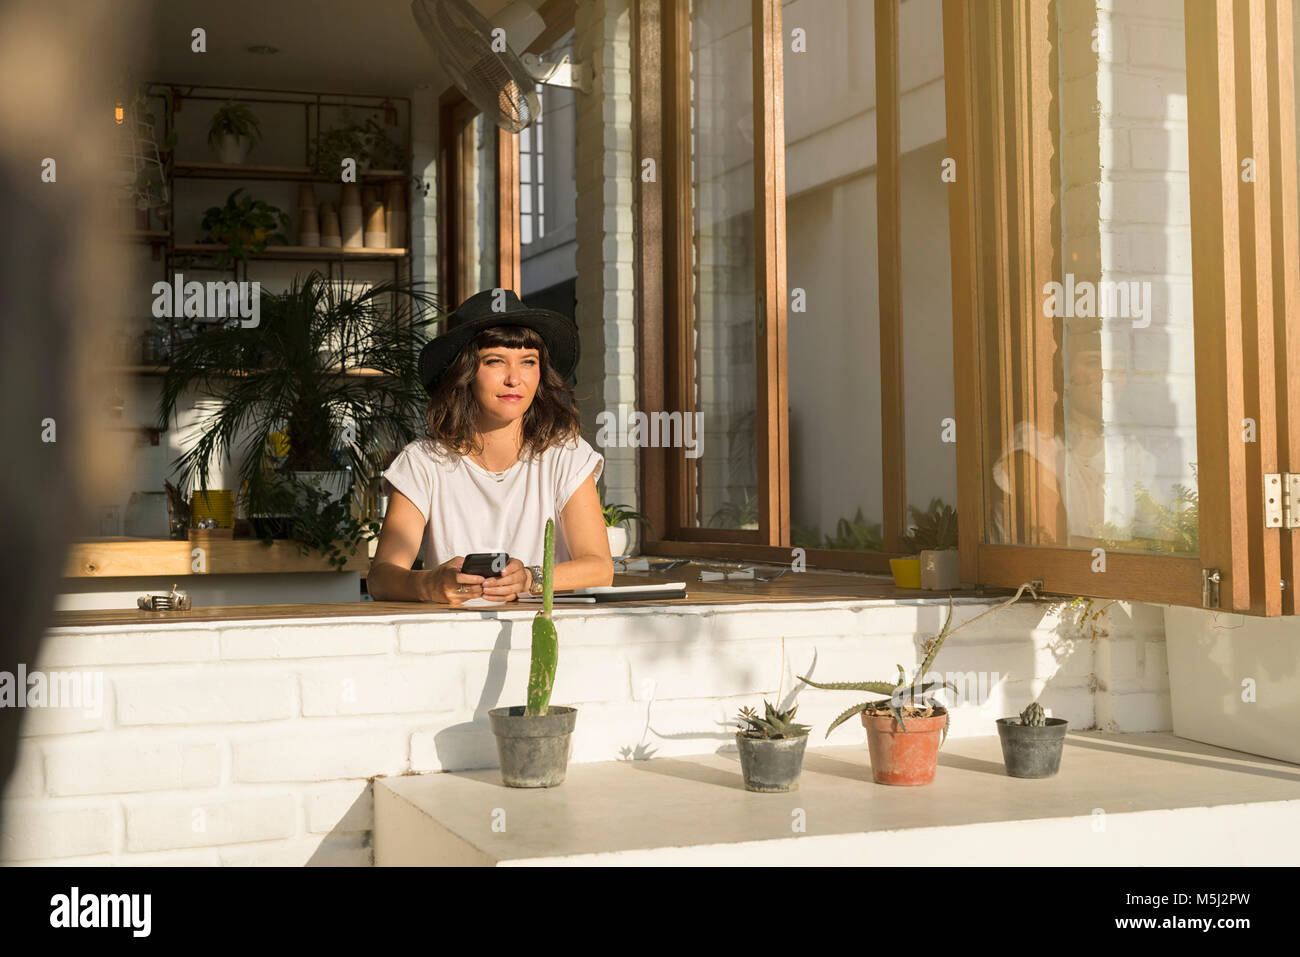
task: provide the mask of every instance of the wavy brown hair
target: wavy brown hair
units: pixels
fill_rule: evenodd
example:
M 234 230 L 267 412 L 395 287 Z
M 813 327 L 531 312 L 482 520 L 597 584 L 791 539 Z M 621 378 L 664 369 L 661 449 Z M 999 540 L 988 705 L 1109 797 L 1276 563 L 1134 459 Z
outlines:
M 426 418 L 429 437 L 459 455 L 480 454 L 482 450 L 478 429 L 479 406 L 473 394 L 473 385 L 477 375 L 481 351 L 494 347 L 538 350 L 541 373 L 535 394 L 523 417 L 521 458 L 538 455 L 552 446 L 565 443 L 581 433 L 573 391 L 552 366 L 544 340 L 535 330 L 525 326 L 501 325 L 482 330 L 469 340 L 445 371 L 428 404 Z

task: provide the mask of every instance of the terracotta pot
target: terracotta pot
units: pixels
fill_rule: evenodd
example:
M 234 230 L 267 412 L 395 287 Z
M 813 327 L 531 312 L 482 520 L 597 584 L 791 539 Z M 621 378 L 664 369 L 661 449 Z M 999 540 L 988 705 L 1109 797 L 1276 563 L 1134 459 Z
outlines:
M 861 718 L 867 733 L 871 768 L 874 782 L 888 785 L 915 786 L 933 782 L 937 766 L 937 757 L 947 713 L 941 709 L 932 717 L 905 718 L 906 731 L 890 713 L 881 716 L 862 713 Z

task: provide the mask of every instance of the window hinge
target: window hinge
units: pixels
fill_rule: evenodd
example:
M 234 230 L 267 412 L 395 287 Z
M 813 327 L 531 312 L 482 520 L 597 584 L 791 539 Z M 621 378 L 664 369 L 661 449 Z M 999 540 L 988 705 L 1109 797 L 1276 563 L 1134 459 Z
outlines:
M 1220 607 L 1219 589 L 1221 578 L 1220 570 L 1216 568 L 1202 568 L 1202 584 L 1203 592 L 1202 597 L 1203 607 L 1210 608 L 1216 608 Z
M 1300 528 L 1300 473 L 1265 473 L 1264 478 L 1265 523 L 1267 528 L 1282 528 L 1289 529 Z

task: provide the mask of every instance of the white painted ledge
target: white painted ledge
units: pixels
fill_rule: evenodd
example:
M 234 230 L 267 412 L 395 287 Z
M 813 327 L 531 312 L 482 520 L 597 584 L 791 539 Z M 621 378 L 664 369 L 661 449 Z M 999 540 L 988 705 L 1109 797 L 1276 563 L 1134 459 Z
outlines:
M 1006 777 L 996 736 L 947 740 L 934 784 L 917 788 L 881 786 L 871 781 L 865 746 L 809 748 L 798 792 L 761 795 L 744 790 L 735 752 L 570 766 L 565 784 L 553 789 L 506 789 L 495 770 L 379 778 L 374 793 L 376 865 L 863 865 L 904 857 L 949 865 L 1051 866 L 1284 865 L 1300 860 L 1300 767 L 1176 738 L 1169 733 L 1131 734 L 1088 732 L 1068 735 L 1060 773 L 1051 779 L 1023 780 Z M 806 832 L 791 830 L 801 811 Z

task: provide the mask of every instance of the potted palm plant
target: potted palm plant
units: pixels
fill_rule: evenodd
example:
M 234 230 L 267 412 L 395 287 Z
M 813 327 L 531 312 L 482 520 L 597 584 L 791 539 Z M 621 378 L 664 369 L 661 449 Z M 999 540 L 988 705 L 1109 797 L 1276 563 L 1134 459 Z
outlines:
M 633 520 L 639 522 L 654 531 L 650 520 L 640 512 L 633 510 L 629 506 L 621 504 L 603 504 L 602 510 L 608 538 L 611 556 L 617 558 L 628 554 L 629 532 L 626 523 Z
M 399 449 L 422 433 L 425 391 L 418 372 L 418 355 L 429 325 L 439 320 L 437 302 L 416 283 L 396 282 L 344 286 L 314 271 L 280 294 L 261 294 L 260 323 L 244 329 L 238 320 L 213 325 L 176 346 L 164 378 L 159 408 L 160 428 L 167 428 L 185 395 L 194 390 L 215 400 L 215 410 L 198 423 L 199 437 L 173 464 L 183 484 L 206 489 L 212 464 L 238 450 L 240 502 L 250 516 L 294 516 L 314 504 L 336 502 L 349 488 L 335 483 L 339 474 L 364 488 L 375 479 L 384 450 Z M 311 526 L 299 540 L 325 542 L 331 531 Z M 311 473 L 335 475 L 333 493 L 313 500 L 309 490 L 328 491 L 333 481 Z M 356 531 L 344 518 L 337 539 Z M 380 374 L 349 374 L 361 370 Z
M 564 783 L 571 746 L 571 735 L 576 723 L 577 708 L 550 705 L 558 658 L 558 639 L 553 619 L 554 519 L 547 519 L 544 540 L 543 584 L 543 607 L 533 619 L 530 670 L 526 705 L 494 708 L 489 711 L 489 721 L 496 740 L 503 784 L 510 787 L 551 787 Z
M 826 735 L 855 714 L 860 714 L 867 736 L 873 780 L 877 783 L 891 785 L 923 785 L 933 782 L 937 766 L 937 753 L 946 738 L 950 723 L 950 713 L 936 698 L 938 691 L 952 686 L 946 682 L 924 681 L 949 634 L 1015 603 L 1026 590 L 1038 597 L 1027 582 L 1008 600 L 974 617 L 955 628 L 951 628 L 952 602 L 950 597 L 947 618 L 940 632 L 924 643 L 925 658 L 911 680 L 907 678 L 902 665 L 898 665 L 898 681 L 882 681 L 817 683 L 801 675 L 799 679 L 814 688 L 826 690 L 853 690 L 884 696 L 884 700 L 863 702 L 844 710 L 828 727 Z
M 261 140 L 260 124 L 256 116 L 247 105 L 228 100 L 213 116 L 208 135 L 208 143 L 217 154 L 220 161 L 225 164 L 242 164 L 253 146 Z
M 762 718 L 751 708 L 742 708 L 738 716 L 740 723 L 736 738 L 743 778 L 747 790 L 759 792 L 786 792 L 798 789 L 798 782 L 810 726 L 792 722 L 798 706 L 782 712 L 764 700 L 765 714 Z

